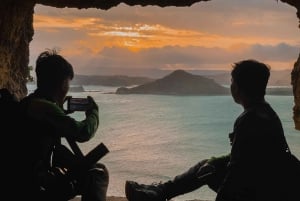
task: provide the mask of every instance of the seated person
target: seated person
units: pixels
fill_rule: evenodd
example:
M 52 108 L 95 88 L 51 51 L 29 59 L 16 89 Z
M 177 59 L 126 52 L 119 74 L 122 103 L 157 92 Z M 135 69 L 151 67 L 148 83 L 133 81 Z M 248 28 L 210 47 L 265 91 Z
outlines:
M 30 180 L 31 186 L 28 192 L 33 200 L 68 200 L 80 194 L 82 201 L 105 201 L 109 178 L 108 171 L 104 164 L 99 163 L 86 167 L 81 163 L 80 156 L 76 156 L 65 146 L 61 145 L 61 139 L 65 138 L 70 141 L 75 142 L 85 142 L 93 138 L 95 134 L 99 124 L 98 106 L 92 97 L 88 97 L 91 104 L 89 109 L 84 112 L 86 116 L 84 120 L 78 121 L 68 115 L 63 108 L 64 102 L 69 89 L 70 82 L 73 78 L 74 74 L 72 65 L 61 56 L 54 51 L 49 50 L 41 53 L 37 59 L 36 64 L 36 69 L 37 89 L 26 97 L 21 102 L 21 106 L 27 120 L 28 131 L 24 137 L 25 141 L 24 153 L 26 152 L 29 169 L 28 176 Z
M 233 131 L 229 135 L 231 150 L 228 155 L 221 156 L 203 160 L 182 174 L 178 175 L 172 180 L 163 182 L 156 185 L 148 184 L 140 184 L 135 181 L 126 181 L 125 188 L 126 197 L 131 201 L 162 201 L 169 200 L 175 197 L 195 190 L 204 185 L 208 185 L 213 190 L 217 193 L 216 201 L 293 201 L 300 200 L 291 193 L 289 184 L 292 177 L 289 173 L 289 166 L 287 162 L 292 155 L 287 144 L 281 122 L 278 116 L 271 106 L 265 99 L 266 88 L 270 74 L 270 68 L 263 63 L 253 60 L 244 60 L 234 64 L 231 73 L 231 94 L 235 102 L 243 107 L 244 111 L 239 115 L 234 124 Z

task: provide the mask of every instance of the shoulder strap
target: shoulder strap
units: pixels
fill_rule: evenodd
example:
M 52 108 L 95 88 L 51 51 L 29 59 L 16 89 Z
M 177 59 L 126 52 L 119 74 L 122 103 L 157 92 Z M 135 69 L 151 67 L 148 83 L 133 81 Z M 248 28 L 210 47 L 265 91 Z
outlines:
M 78 145 L 75 141 L 68 138 L 66 139 L 72 150 L 76 156 L 83 158 L 84 156 Z

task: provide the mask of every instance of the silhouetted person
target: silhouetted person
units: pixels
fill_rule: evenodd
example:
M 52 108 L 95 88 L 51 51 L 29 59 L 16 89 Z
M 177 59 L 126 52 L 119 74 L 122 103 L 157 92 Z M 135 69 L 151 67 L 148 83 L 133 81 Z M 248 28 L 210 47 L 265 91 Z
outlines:
M 64 138 L 77 142 L 85 142 L 89 140 L 94 136 L 99 124 L 98 107 L 93 98 L 89 96 L 88 98 L 91 103 L 91 107 L 85 111 L 85 118 L 81 121 L 76 120 L 67 114 L 63 106 L 67 94 L 69 89 L 70 82 L 73 78 L 74 74 L 72 65 L 60 55 L 53 50 L 49 50 L 41 53 L 36 61 L 36 69 L 37 89 L 22 100 L 21 104 L 27 123 L 26 144 L 23 151 L 26 152 L 26 160 L 29 167 L 27 168 L 29 180 L 27 188 L 30 186 L 30 192 L 33 200 L 51 200 L 53 201 L 68 200 L 77 195 L 81 195 L 83 201 L 105 201 L 109 179 L 108 170 L 101 162 L 87 168 L 83 166 L 79 157 L 73 154 L 67 147 L 61 144 L 61 139 Z
M 290 192 L 298 192 L 290 185 L 292 176 L 288 174 L 291 167 L 288 163 L 291 154 L 285 138 L 284 133 L 280 119 L 270 105 L 264 98 L 268 81 L 270 74 L 270 70 L 269 66 L 254 60 L 244 60 L 234 64 L 231 74 L 231 94 L 235 102 L 243 107 L 244 111 L 239 115 L 234 124 L 233 131 L 229 135 L 231 147 L 230 154 L 203 160 L 185 172 L 168 181 L 150 185 L 144 184 L 140 184 L 134 181 L 126 181 L 125 188 L 126 196 L 129 201 L 165 201 L 197 189 L 204 185 L 208 185 L 213 190 L 217 193 L 216 201 L 295 201 L 300 199 L 300 196 L 297 197 Z

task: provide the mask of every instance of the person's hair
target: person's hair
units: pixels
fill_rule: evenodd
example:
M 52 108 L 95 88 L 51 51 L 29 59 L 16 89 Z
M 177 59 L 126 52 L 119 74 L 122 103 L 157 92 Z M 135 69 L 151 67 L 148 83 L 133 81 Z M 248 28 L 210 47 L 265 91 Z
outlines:
M 60 55 L 59 55 L 55 49 L 51 49 L 53 50 L 47 50 L 41 53 L 38 57 L 36 61 L 36 69 L 35 69 L 37 80 L 37 87 L 42 90 L 52 91 L 53 90 L 57 89 L 57 87 L 61 86 L 64 80 L 68 78 L 73 79 L 74 75 L 74 73 L 72 65 L 65 59 Z
M 244 95 L 251 99 L 258 99 L 263 98 L 266 92 L 266 88 L 270 75 L 270 68 L 271 67 L 266 64 L 259 62 L 255 60 L 250 59 L 248 60 L 243 60 L 236 63 L 234 63 L 233 68 L 231 72 L 231 75 L 238 87 L 242 92 Z

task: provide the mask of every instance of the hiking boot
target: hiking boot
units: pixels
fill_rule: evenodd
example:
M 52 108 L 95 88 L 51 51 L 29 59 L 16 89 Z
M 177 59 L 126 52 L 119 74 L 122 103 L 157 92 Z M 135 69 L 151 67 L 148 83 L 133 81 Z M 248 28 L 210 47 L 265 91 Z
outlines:
M 125 187 L 125 191 L 126 197 L 128 200 L 129 201 L 166 201 L 166 198 L 163 191 L 162 184 L 151 184 L 153 185 L 138 184 L 137 182 L 131 181 L 126 181 Z

